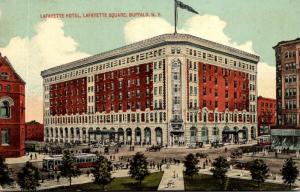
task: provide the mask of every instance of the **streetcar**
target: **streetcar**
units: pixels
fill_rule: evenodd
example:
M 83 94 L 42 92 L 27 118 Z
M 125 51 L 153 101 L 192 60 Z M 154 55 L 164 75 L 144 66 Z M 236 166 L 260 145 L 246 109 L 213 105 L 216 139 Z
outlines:
M 271 146 L 272 142 L 271 141 L 270 135 L 262 135 L 258 137 L 257 136 L 258 145 L 261 146 Z
M 87 168 L 95 166 L 95 163 L 97 159 L 97 156 L 94 154 L 84 153 L 80 153 L 82 154 L 76 154 L 74 155 L 76 162 L 76 166 L 79 168 Z M 43 170 L 48 171 L 57 171 L 59 170 L 59 166 L 63 163 L 62 162 L 63 155 L 50 155 L 49 157 L 45 157 L 43 160 Z

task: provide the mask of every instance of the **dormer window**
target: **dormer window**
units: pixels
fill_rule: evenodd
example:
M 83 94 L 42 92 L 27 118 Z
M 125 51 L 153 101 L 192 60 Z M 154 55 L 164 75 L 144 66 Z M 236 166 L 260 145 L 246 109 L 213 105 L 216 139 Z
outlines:
M 3 80 L 8 80 L 9 79 L 9 75 L 6 73 L 4 72 L 0 74 L 0 78 Z

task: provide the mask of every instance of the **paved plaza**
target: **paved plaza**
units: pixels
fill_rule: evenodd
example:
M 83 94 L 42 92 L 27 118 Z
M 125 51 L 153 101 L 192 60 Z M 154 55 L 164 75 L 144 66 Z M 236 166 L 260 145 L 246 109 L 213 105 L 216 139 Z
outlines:
M 199 152 L 208 153 L 208 158 L 199 158 L 199 165 L 201 168 L 199 172 L 201 174 L 210 174 L 211 162 L 220 155 L 224 155 L 225 157 L 229 158 L 231 152 L 236 149 L 239 145 L 230 145 L 226 147 L 227 149 L 225 153 L 225 147 L 219 148 L 205 148 L 191 149 L 175 148 L 163 149 L 159 152 L 150 152 L 143 148 L 137 148 L 133 151 L 130 151 L 128 147 L 121 147 L 119 153 L 115 153 L 113 152 L 106 156 L 109 160 L 113 155 L 116 162 L 121 162 L 128 163 L 128 159 L 137 152 L 143 152 L 149 162 L 158 163 L 167 158 L 168 162 L 162 166 L 163 176 L 157 190 L 168 190 L 172 191 L 177 190 L 181 191 L 184 190 L 184 180 L 183 175 L 184 167 L 182 162 L 185 156 L 189 153 L 195 154 Z M 262 153 L 258 153 L 254 155 L 246 154 L 242 156 L 241 160 L 250 161 L 256 158 L 261 158 L 266 162 L 270 169 L 270 176 L 266 181 L 266 182 L 282 184 L 283 182 L 279 173 L 283 163 L 287 155 L 281 154 L 279 156 L 280 158 L 275 159 L 271 154 L 265 155 Z M 35 152 L 30 159 L 30 154 L 20 158 L 10 158 L 6 159 L 6 162 L 10 168 L 16 169 L 20 169 L 26 161 L 29 161 L 41 168 L 43 158 L 49 155 L 39 154 L 38 153 L 35 159 Z M 63 177 L 58 181 L 45 179 L 44 181 L 38 189 L 49 189 L 69 185 L 69 181 Z M 236 169 L 231 167 L 226 175 L 232 178 L 247 179 L 251 179 L 250 173 L 246 170 Z M 82 174 L 81 176 L 72 179 L 72 185 L 88 183 L 93 182 L 93 175 Z M 112 175 L 116 178 L 129 176 L 128 173 L 128 169 L 120 169 L 118 170 L 114 170 Z M 14 191 L 19 189 L 18 186 L 14 186 L 7 188 L 1 190 L 3 191 Z M 174 164 L 171 160 L 173 159 L 180 160 L 181 163 Z M 155 172 L 160 171 L 156 168 L 151 168 L 149 172 Z M 203 164 L 208 160 L 208 165 L 203 168 Z M 295 185 L 300 186 L 300 180 L 297 180 Z M 299 168 L 300 160 L 295 159 Z M 14 170 L 15 174 L 18 170 Z

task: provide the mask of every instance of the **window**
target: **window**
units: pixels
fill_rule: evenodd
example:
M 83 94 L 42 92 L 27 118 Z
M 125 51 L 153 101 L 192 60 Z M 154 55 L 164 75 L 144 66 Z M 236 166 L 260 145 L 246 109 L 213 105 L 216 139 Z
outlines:
M 2 129 L 1 132 L 1 142 L 2 140 L 1 144 L 4 145 L 8 145 L 9 143 L 9 138 L 8 129 Z
M 0 118 L 9 118 L 10 116 L 10 105 L 8 101 L 3 101 L 1 102 L 0 103 Z
M 7 85 L 6 90 L 8 93 L 11 89 L 11 86 L 9 85 Z
M 2 72 L 0 76 L 2 80 L 8 80 L 8 76 L 9 77 L 7 73 L 3 72 L 3 74 Z
M 175 47 L 171 48 L 171 54 L 175 54 L 175 48 L 173 48 Z

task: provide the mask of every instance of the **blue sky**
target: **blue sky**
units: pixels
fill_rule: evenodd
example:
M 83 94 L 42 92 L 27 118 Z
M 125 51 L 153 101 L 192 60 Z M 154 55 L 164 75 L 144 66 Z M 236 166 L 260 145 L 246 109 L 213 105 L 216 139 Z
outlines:
M 292 39 L 299 36 L 300 28 L 299 13 L 300 15 L 300 0 L 183 0 L 183 2 L 190 5 L 201 14 L 217 15 L 228 24 L 224 32 L 231 37 L 237 42 L 241 43 L 248 40 L 252 40 L 254 49 L 258 54 L 262 56 L 262 60 L 270 64 L 274 64 L 274 53 L 271 47 L 281 40 Z M 41 0 L 1 0 L 0 7 L 2 11 L 2 17 L 0 21 L 0 47 L 6 46 L 12 37 L 17 36 L 25 37 L 34 35 L 34 26 L 42 20 L 38 17 L 42 13 L 69 13 L 76 12 L 80 13 L 93 12 L 159 12 L 164 19 L 173 24 L 173 0 Z M 64 32 L 74 38 L 80 45 L 79 49 L 88 53 L 94 54 L 117 47 L 121 46 L 125 43 L 122 31 L 124 26 L 131 18 L 123 18 L 119 19 L 65 19 Z M 182 10 L 179 14 L 180 19 L 179 24 L 179 28 L 187 18 L 192 16 L 192 14 Z M 94 35 L 89 32 L 94 30 Z M 105 46 L 98 46 L 103 43 Z
M 28 108 L 35 102 L 41 102 L 42 92 L 42 83 L 39 74 L 41 70 L 61 64 L 76 59 L 116 48 L 135 41 L 165 32 L 173 32 L 174 0 L 21 0 L 0 0 L 0 52 L 9 57 L 16 69 L 27 82 L 27 93 L 34 101 L 28 99 Z M 249 51 L 261 56 L 262 69 L 258 73 L 273 71 L 271 76 L 262 75 L 263 81 L 272 81 L 272 85 L 262 83 L 258 91 L 263 95 L 274 97 L 275 76 L 274 71 L 275 59 L 272 47 L 279 41 L 293 39 L 299 37 L 300 27 L 300 0 L 181 0 L 199 12 L 199 16 L 184 10 L 179 10 L 179 21 L 178 26 L 179 32 L 188 33 Z M 52 21 L 47 21 L 40 18 L 40 14 L 55 13 L 75 13 L 81 14 L 92 12 L 152 12 L 161 14 L 161 18 L 98 18 L 64 19 Z M 27 119 L 41 119 L 41 104 L 38 110 L 28 112 Z

